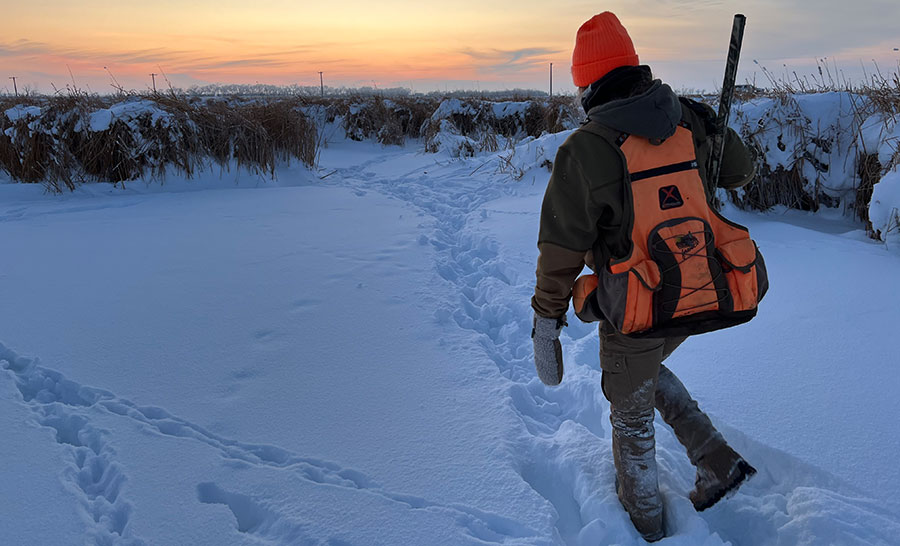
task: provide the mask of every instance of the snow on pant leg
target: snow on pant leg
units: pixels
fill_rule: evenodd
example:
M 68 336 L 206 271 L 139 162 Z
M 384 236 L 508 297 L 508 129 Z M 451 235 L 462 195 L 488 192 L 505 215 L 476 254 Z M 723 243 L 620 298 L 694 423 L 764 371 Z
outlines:
M 655 540 L 662 537 L 662 501 L 659 491 L 657 466 L 655 456 L 654 417 L 655 393 L 658 374 L 663 355 L 664 339 L 631 339 L 615 331 L 604 321 L 600 327 L 600 359 L 602 371 L 602 391 L 611 404 L 612 448 L 619 487 L 617 493 L 637 530 L 645 538 Z
M 724 438 L 715 428 L 706 414 L 700 410 L 697 403 L 691 396 L 680 380 L 666 366 L 662 365 L 659 370 L 657 386 L 655 394 L 655 405 L 664 421 L 672 428 L 680 443 L 685 447 L 691 463 L 695 466 L 700 457 L 719 447 L 725 443 Z

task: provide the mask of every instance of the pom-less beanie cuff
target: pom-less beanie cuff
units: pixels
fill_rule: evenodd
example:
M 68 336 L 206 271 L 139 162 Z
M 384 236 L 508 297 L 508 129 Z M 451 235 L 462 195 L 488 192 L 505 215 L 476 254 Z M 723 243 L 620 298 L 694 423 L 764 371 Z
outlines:
M 600 79 L 609 72 L 614 69 L 623 66 L 639 66 L 639 60 L 638 55 L 634 54 L 598 60 L 591 63 L 577 66 L 573 65 L 572 71 L 573 80 L 576 87 L 587 87 L 592 83 Z

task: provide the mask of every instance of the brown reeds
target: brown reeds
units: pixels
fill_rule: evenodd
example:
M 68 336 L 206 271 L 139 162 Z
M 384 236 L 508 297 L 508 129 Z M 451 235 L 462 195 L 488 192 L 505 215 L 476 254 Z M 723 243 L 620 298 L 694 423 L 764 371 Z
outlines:
M 54 192 L 73 188 L 83 180 L 121 183 L 147 176 L 162 181 L 168 168 L 189 176 L 213 163 L 226 169 L 235 166 L 272 177 L 279 162 L 297 160 L 312 166 L 325 135 L 317 125 L 338 123 L 348 138 L 397 145 L 417 140 L 429 151 L 438 151 L 441 145 L 459 145 L 459 155 L 500 151 L 521 139 L 577 127 L 583 115 L 572 96 L 538 97 L 512 96 L 501 99 L 470 96 L 351 94 L 323 97 L 308 95 L 207 98 L 172 93 L 135 96 L 98 97 L 72 91 L 63 97 L 0 97 L 0 165 L 15 181 L 43 183 Z M 840 202 L 817 181 L 804 178 L 829 171 L 835 138 L 827 138 L 799 116 L 787 115 L 776 121 L 797 150 L 779 150 L 790 154 L 790 162 L 771 166 L 755 137 L 762 127 L 740 126 L 741 137 L 755 150 L 758 178 L 732 199 L 741 207 L 764 210 L 775 205 L 811 210 Z M 900 71 L 886 77 L 877 72 L 863 85 L 851 86 L 836 79 L 835 72 L 824 61 L 813 76 L 776 80 L 764 69 L 770 84 L 764 88 L 748 84 L 737 89 L 736 111 L 742 102 L 773 98 L 773 109 L 792 110 L 797 93 L 848 92 L 859 119 L 878 114 L 895 124 L 900 113 Z M 870 151 L 846 151 L 851 171 L 858 177 L 858 187 L 848 203 L 863 222 L 868 222 L 868 205 L 874 185 L 900 161 L 899 151 L 889 163 L 880 164 Z M 113 115 L 111 123 L 91 127 L 92 116 L 103 109 L 118 108 L 131 102 L 145 104 L 126 115 Z M 41 108 L 38 116 L 18 115 L 9 117 L 4 113 L 15 106 Z M 449 132 L 452 138 L 439 137 L 442 131 Z
M 301 110 L 302 104 L 296 100 L 209 100 L 162 94 L 108 98 L 74 94 L 69 96 L 0 101 L 0 167 L 18 182 L 44 183 L 52 192 L 73 188 L 80 181 L 121 183 L 147 176 L 163 180 L 166 170 L 171 167 L 189 177 L 211 161 L 226 169 L 233 163 L 252 172 L 273 176 L 278 162 L 296 159 L 311 167 L 315 159 L 317 142 L 316 126 Z M 39 115 L 20 115 L 26 106 L 40 108 Z M 107 122 L 95 122 L 98 115 Z
M 896 142 L 892 159 L 889 163 L 879 162 L 877 150 L 867 150 L 861 129 L 864 121 L 884 123 L 882 134 L 889 135 L 900 114 L 900 67 L 891 75 L 885 77 L 877 67 L 862 83 L 854 84 L 845 79 L 838 69 L 824 60 L 818 61 L 815 73 L 804 77 L 795 73 L 779 78 L 761 66 L 768 84 L 764 89 L 753 85 L 739 86 L 735 107 L 739 113 L 742 102 L 759 104 L 759 100 L 772 99 L 771 115 L 767 113 L 769 128 L 745 123 L 739 128 L 742 138 L 754 149 L 757 168 L 757 178 L 741 192 L 732 194 L 732 198 L 739 206 L 761 210 L 777 205 L 806 210 L 816 210 L 821 206 L 832 207 L 844 204 L 862 222 L 873 237 L 878 238 L 869 220 L 868 211 L 874 187 L 885 174 L 896 167 L 900 157 Z M 806 120 L 797 106 L 798 95 L 839 92 L 850 101 L 849 109 L 854 119 L 848 133 L 856 130 L 857 134 L 840 134 L 831 129 L 824 132 L 819 122 L 837 127 L 838 120 Z M 855 177 L 855 188 L 848 189 L 824 188 L 820 179 L 832 169 L 847 173 L 848 182 Z M 779 149 L 768 151 L 762 148 L 757 137 L 761 131 L 774 130 L 792 142 L 793 149 L 787 150 L 780 136 L 775 143 Z M 778 156 L 790 155 L 787 164 L 770 167 L 769 152 Z M 835 161 L 847 162 L 843 164 L 828 164 Z
M 158 93 L 142 96 L 126 94 L 104 97 L 69 90 L 64 94 L 48 97 L 0 97 L 0 166 L 16 181 L 45 184 L 51 190 L 73 189 L 78 182 L 99 181 L 120 184 L 146 176 L 162 181 L 169 167 L 189 177 L 212 162 L 226 169 L 233 165 L 272 177 L 278 162 L 296 159 L 308 165 L 314 164 L 320 140 L 316 123 L 340 122 L 347 137 L 356 140 L 375 140 L 384 145 L 401 145 L 410 140 L 423 139 L 427 150 L 437 151 L 433 141 L 446 118 L 453 133 L 465 137 L 466 156 L 478 151 L 498 151 L 501 138 L 509 142 L 577 126 L 578 112 L 571 97 L 540 98 L 513 96 L 506 100 L 460 99 L 465 108 L 453 110 L 441 119 L 434 114 L 445 100 L 457 100 L 434 95 L 414 95 L 387 97 L 376 94 L 346 94 L 326 98 L 307 95 L 248 97 L 201 97 L 170 93 Z M 39 107 L 39 116 L 5 116 L 4 111 L 11 108 Z M 93 124 L 91 117 L 108 108 L 118 108 L 108 123 Z M 509 114 L 498 114 L 497 104 L 513 104 Z M 316 108 L 316 122 L 303 113 Z

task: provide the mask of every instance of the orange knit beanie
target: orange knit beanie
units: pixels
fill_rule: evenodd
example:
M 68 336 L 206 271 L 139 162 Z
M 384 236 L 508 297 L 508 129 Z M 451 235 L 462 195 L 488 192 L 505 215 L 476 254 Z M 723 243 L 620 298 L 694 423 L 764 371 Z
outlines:
M 578 29 L 572 61 L 572 74 L 575 87 L 585 87 L 598 80 L 612 70 L 621 66 L 638 66 L 639 60 L 630 37 L 615 15 L 607 11 L 594 16 Z

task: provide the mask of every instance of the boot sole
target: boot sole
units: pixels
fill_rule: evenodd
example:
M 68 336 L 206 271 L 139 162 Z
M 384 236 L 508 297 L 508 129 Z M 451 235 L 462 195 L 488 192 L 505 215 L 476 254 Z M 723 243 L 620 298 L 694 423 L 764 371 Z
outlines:
M 700 505 L 694 505 L 697 512 L 701 512 L 711 507 L 725 497 L 735 493 L 740 486 L 747 480 L 757 473 L 756 469 L 744 460 L 738 461 L 738 472 L 734 479 L 727 485 L 718 490 L 715 494 L 704 503 Z

